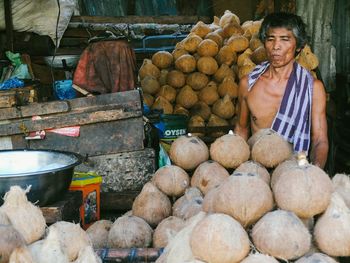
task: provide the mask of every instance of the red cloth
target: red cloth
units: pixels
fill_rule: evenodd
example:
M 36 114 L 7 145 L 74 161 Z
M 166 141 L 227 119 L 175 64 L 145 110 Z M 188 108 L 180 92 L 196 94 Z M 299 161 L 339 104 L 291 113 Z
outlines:
M 134 51 L 125 40 L 110 40 L 108 41 L 102 41 L 90 44 L 83 52 L 81 56 L 74 74 L 73 83 L 86 90 L 92 93 L 97 93 L 101 94 L 131 90 L 135 88 L 136 84 L 136 60 Z

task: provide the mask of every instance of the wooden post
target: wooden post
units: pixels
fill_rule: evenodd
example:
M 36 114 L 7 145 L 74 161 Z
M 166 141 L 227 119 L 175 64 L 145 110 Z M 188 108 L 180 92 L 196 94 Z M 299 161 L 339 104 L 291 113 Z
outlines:
M 12 13 L 12 9 L 11 0 L 5 0 L 4 2 L 5 20 L 6 31 L 7 45 L 7 49 L 11 51 L 12 52 L 14 51 L 13 42 L 13 32 Z

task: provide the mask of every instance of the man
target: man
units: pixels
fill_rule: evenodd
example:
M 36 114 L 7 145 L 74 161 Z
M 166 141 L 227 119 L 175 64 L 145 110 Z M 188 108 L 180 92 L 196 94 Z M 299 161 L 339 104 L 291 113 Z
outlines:
M 299 53 L 306 43 L 306 36 L 305 25 L 299 16 L 287 13 L 274 13 L 266 16 L 260 28 L 259 36 L 264 44 L 267 53 L 268 61 L 257 66 L 249 75 L 242 78 L 239 85 L 239 94 L 238 101 L 239 105 L 238 118 L 235 132 L 247 140 L 251 133 L 255 133 L 258 129 L 270 128 L 278 133 L 292 144 L 296 153 L 303 152 L 308 154 L 311 140 L 310 161 L 323 169 L 327 159 L 328 149 L 327 126 L 325 110 L 326 106 L 326 95 L 324 87 L 321 81 L 314 79 L 308 71 L 295 62 L 295 56 Z

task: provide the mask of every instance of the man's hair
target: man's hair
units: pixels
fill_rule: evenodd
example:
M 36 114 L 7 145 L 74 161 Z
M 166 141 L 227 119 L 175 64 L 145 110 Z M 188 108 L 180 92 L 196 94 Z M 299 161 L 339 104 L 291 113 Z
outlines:
M 306 26 L 300 16 L 294 14 L 283 12 L 277 13 L 272 13 L 266 16 L 263 21 L 259 31 L 259 37 L 262 42 L 265 42 L 267 35 L 268 30 L 271 28 L 285 28 L 291 31 L 294 35 L 296 39 L 296 48 L 299 49 L 304 47 L 307 41 Z

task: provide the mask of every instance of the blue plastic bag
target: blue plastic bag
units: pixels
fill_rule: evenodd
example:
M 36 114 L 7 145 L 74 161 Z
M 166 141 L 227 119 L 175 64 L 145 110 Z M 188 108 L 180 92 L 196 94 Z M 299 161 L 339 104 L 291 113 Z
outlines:
M 59 81 L 55 81 L 54 84 L 54 93 L 57 99 L 61 100 L 72 99 L 76 98 L 76 91 L 73 89 L 72 84 L 73 84 L 72 80 L 61 80 Z

